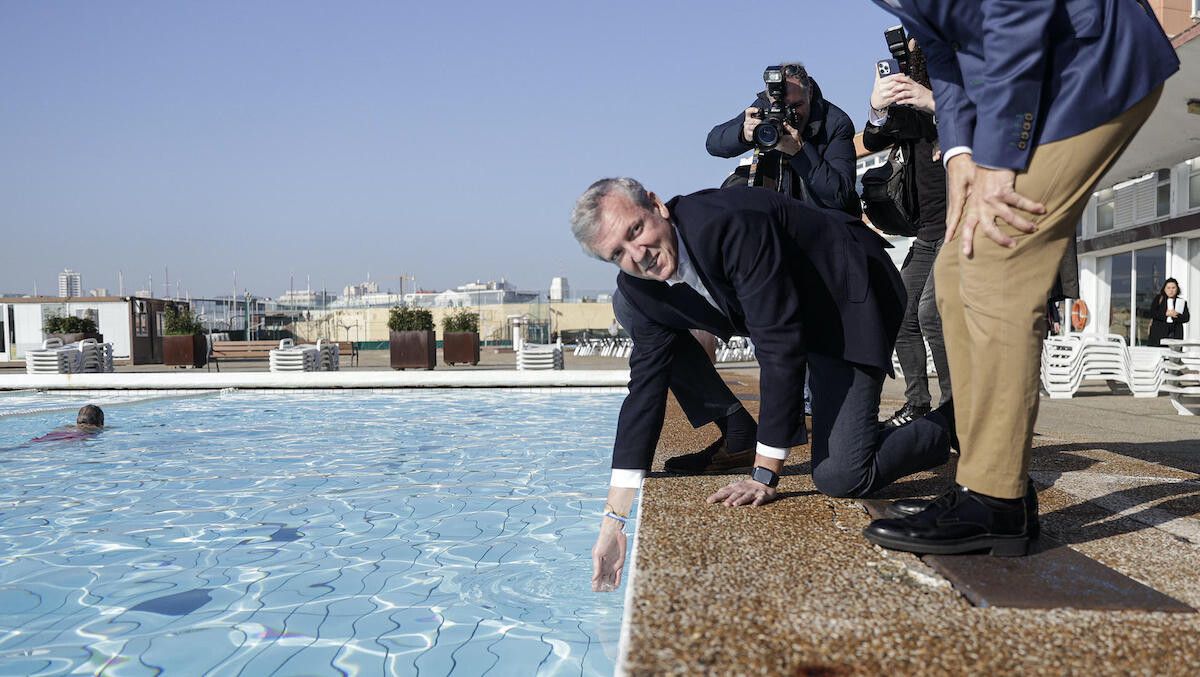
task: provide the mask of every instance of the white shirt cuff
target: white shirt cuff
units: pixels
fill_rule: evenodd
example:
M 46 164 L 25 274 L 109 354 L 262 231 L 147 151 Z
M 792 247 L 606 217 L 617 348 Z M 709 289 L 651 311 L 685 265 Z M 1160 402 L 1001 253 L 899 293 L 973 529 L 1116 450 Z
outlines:
M 756 449 L 756 453 L 773 459 L 782 460 L 786 460 L 789 449 L 770 446 L 758 441 Z
M 613 468 L 611 478 L 610 485 L 614 487 L 627 488 L 632 488 L 636 489 L 640 488 L 645 474 L 645 470 L 625 469 L 619 469 Z
M 956 146 L 944 152 L 942 156 L 944 167 L 952 157 L 965 153 L 972 154 L 972 150 L 971 147 L 965 146 Z
M 869 123 L 875 126 L 881 126 L 887 121 L 889 116 L 886 107 L 881 115 L 874 107 L 869 107 L 869 112 L 868 119 Z

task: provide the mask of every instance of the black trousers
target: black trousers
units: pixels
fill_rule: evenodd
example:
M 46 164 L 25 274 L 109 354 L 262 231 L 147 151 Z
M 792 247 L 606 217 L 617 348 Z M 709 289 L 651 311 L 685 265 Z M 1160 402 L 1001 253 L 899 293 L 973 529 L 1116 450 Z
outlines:
M 808 354 L 808 367 L 813 409 L 811 443 L 813 480 L 818 490 L 830 496 L 865 497 L 905 476 L 939 466 L 949 459 L 949 424 L 939 411 L 900 428 L 881 429 L 879 423 L 879 402 L 885 374 L 876 368 L 857 365 L 835 357 Z M 670 388 L 693 427 L 699 427 L 737 411 L 742 405 L 725 383 L 698 342 L 689 334 L 681 334 L 674 344 Z M 618 320 L 625 324 L 622 316 L 628 317 L 619 294 L 614 296 L 614 307 Z
M 929 241 L 914 239 L 900 272 L 907 292 L 907 305 L 895 346 L 906 385 L 905 395 L 907 403 L 916 406 L 930 406 L 931 398 L 928 382 L 925 342 L 928 342 L 933 357 L 940 389 L 940 404 L 951 400 L 951 381 L 940 317 L 936 304 L 933 274 L 933 265 L 943 240 Z

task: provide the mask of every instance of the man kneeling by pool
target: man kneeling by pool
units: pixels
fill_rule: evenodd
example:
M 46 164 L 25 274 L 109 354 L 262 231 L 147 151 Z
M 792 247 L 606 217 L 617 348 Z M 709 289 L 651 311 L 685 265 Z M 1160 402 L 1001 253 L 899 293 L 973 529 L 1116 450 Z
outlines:
M 674 391 L 693 426 L 733 415 L 742 408 L 688 330 L 702 329 L 726 339 L 735 334 L 751 337 L 760 367 L 760 410 L 753 470 L 748 478 L 734 481 L 707 498 L 709 503 L 759 506 L 777 499 L 776 486 L 790 448 L 806 443 L 803 389 L 806 369 L 812 369 L 812 470 L 815 486 L 826 495 L 863 497 L 907 475 L 943 464 L 949 455 L 954 415 L 950 404 L 904 427 L 881 430 L 878 421 L 879 399 L 905 303 L 902 280 L 885 251 L 886 242 L 861 222 L 845 214 L 811 207 L 772 191 L 746 187 L 707 190 L 663 202 L 632 178 L 598 180 L 578 199 L 572 215 L 572 232 L 588 254 L 619 266 L 614 307 L 633 340 L 629 393 L 621 407 L 614 446 L 612 478 L 594 554 L 593 590 L 608 591 L 619 586 L 626 550 L 624 527 L 635 493 L 650 465 L 662 429 L 668 388 Z

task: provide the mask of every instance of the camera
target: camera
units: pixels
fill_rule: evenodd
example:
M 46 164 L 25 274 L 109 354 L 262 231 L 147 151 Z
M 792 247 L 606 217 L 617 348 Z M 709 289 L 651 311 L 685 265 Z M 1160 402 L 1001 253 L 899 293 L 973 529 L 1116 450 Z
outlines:
M 766 86 L 766 95 L 770 105 L 766 112 L 759 115 L 764 119 L 753 131 L 753 142 L 759 149 L 770 150 L 777 145 L 783 131 L 784 122 L 797 126 L 794 111 L 785 105 L 786 87 L 784 70 L 782 66 L 770 66 L 763 72 L 763 79 Z
M 910 62 L 911 54 L 908 47 L 908 39 L 902 25 L 898 25 L 885 29 L 884 34 L 885 40 L 889 51 L 899 68 L 899 72 L 909 75 Z

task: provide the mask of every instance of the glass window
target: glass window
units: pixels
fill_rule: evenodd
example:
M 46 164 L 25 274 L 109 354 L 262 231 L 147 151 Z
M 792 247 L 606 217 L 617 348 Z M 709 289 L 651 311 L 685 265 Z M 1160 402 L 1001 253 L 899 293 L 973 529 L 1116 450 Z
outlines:
M 1109 257 L 1105 257 L 1108 266 L 1110 286 L 1109 303 L 1109 323 L 1108 332 L 1128 338 L 1130 325 L 1131 314 L 1130 301 L 1132 276 L 1131 274 L 1132 254 L 1127 252 Z
M 1161 217 L 1169 216 L 1170 212 L 1171 196 L 1171 173 L 1169 169 L 1162 169 L 1158 171 L 1157 180 L 1158 181 L 1156 199 L 1156 216 Z
M 1192 160 L 1192 172 L 1189 181 L 1189 208 L 1195 208 L 1200 207 L 1200 162 Z
M 1190 295 L 1184 297 L 1186 302 L 1195 299 L 1200 299 L 1200 238 L 1196 238 L 1189 241 L 1189 263 Z M 1186 338 L 1193 339 L 1200 336 L 1200 328 L 1195 320 L 1184 325 Z
M 142 301 L 136 302 L 134 318 L 135 332 L 135 337 L 149 337 L 149 316 Z
M 1136 344 L 1144 344 L 1148 339 L 1150 320 L 1150 307 L 1154 297 L 1165 283 L 1166 248 L 1164 244 L 1159 246 L 1136 250 L 1135 255 L 1136 278 L 1135 283 L 1135 304 L 1137 320 Z
M 1111 230 L 1114 225 L 1114 201 L 1115 193 L 1113 189 L 1106 189 L 1101 191 L 1097 194 L 1098 200 L 1097 209 L 1096 228 L 1097 232 L 1101 232 Z

